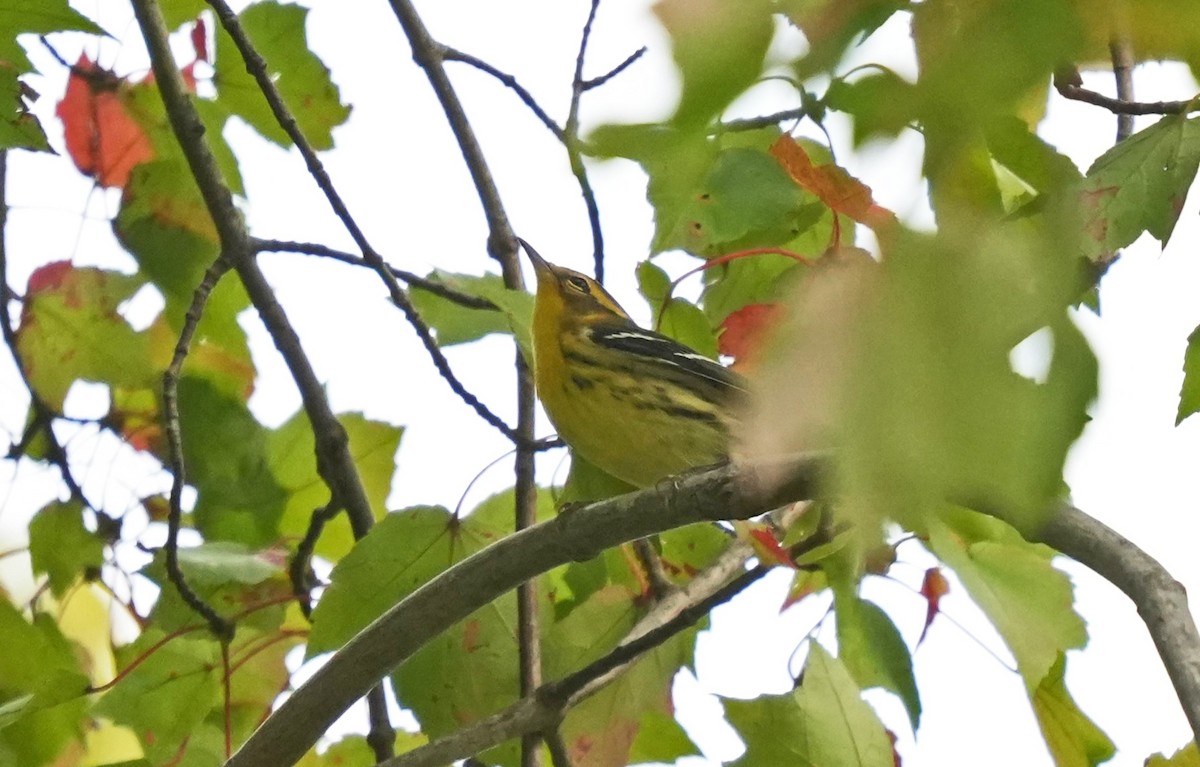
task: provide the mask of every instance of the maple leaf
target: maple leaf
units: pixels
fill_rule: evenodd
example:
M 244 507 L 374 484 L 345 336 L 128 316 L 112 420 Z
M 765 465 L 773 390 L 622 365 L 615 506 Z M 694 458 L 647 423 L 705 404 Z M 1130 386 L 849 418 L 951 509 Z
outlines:
M 747 305 L 729 314 L 720 324 L 723 330 L 718 340 L 719 351 L 723 355 L 734 358 L 733 369 L 743 372 L 753 367 L 757 361 L 767 332 L 777 324 L 780 316 L 780 306 L 776 304 L 764 304 L 760 303 Z
M 769 151 L 799 186 L 815 195 L 833 211 L 845 215 L 883 234 L 897 224 L 895 214 L 874 202 L 870 188 L 835 164 L 815 165 L 804 149 L 789 135 L 783 134 L 773 143 Z
M 59 103 L 55 113 L 63 121 L 66 150 L 79 170 L 102 186 L 124 188 L 135 166 L 154 158 L 155 154 L 148 134 L 126 108 L 120 91 L 125 81 L 110 71 L 100 67 L 85 55 L 81 56 L 71 72 L 63 99 Z

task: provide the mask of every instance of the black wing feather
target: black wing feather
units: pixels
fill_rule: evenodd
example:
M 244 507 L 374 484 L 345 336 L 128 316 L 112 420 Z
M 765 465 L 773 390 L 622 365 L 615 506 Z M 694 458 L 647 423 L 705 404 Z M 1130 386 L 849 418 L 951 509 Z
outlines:
M 739 375 L 697 351 L 661 334 L 632 325 L 601 325 L 590 328 L 590 339 L 599 346 L 634 355 L 657 366 L 659 370 L 673 381 L 692 389 L 702 396 L 739 397 L 747 392 L 747 382 Z

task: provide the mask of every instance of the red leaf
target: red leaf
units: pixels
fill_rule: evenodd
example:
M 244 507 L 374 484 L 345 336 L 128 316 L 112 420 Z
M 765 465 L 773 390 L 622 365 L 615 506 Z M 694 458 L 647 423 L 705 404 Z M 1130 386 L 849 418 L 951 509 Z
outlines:
M 191 43 L 195 52 L 197 61 L 210 61 L 208 54 L 207 41 L 207 32 L 206 25 L 202 17 L 197 17 L 190 33 Z
M 923 629 L 918 641 L 918 645 L 923 641 L 934 618 L 939 612 L 940 598 L 949 592 L 949 583 L 938 567 L 927 569 L 919 592 L 927 599 L 927 613 Z
M 154 158 L 154 152 L 147 134 L 125 108 L 120 91 L 124 81 L 111 72 L 101 68 L 82 54 L 69 78 L 64 98 L 59 102 L 56 113 L 63 123 L 67 151 L 81 172 L 94 178 L 103 187 L 125 187 L 133 167 Z
M 815 165 L 802 147 L 790 135 L 784 134 L 775 141 L 769 150 L 798 185 L 814 194 L 834 212 L 843 214 L 880 232 L 890 229 L 896 225 L 895 214 L 874 202 L 870 188 L 835 164 Z
M 723 330 L 718 339 L 719 352 L 723 355 L 733 357 L 735 361 L 732 367 L 741 372 L 753 367 L 757 361 L 766 334 L 778 322 L 780 315 L 780 306 L 773 304 L 750 304 L 731 313 L 720 323 Z
M 779 542 L 769 524 L 758 522 L 735 522 L 734 526 L 739 538 L 746 541 L 751 545 L 759 559 L 766 563 L 771 563 L 785 566 L 795 569 L 796 565 L 789 553 Z

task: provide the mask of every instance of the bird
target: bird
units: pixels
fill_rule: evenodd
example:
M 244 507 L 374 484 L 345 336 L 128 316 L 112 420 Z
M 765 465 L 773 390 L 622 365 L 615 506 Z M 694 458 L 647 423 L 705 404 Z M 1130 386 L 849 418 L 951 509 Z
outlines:
M 536 392 L 560 439 L 572 449 L 573 454 L 633 488 L 651 487 L 666 477 L 728 461 L 731 434 L 739 420 L 739 412 L 747 396 L 747 383 L 741 376 L 707 356 L 660 333 L 639 327 L 600 284 L 586 275 L 548 262 L 526 241 L 518 239 L 533 266 L 537 281 L 532 324 L 533 363 Z

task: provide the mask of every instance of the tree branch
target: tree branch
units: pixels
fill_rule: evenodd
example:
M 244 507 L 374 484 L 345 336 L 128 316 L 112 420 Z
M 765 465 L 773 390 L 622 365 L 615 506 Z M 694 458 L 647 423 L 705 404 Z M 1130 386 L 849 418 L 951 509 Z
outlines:
M 677 479 L 670 483 L 576 509 L 502 539 L 447 570 L 413 592 L 351 640 L 305 683 L 259 728 L 228 763 L 228 767 L 292 764 L 306 752 L 326 728 L 365 690 L 443 630 L 523 582 L 566 562 L 587 560 L 620 543 L 696 522 L 752 517 L 792 501 L 813 497 L 821 464 L 816 459 L 799 460 L 790 482 L 775 490 L 764 490 L 759 467 L 725 467 Z
M 1109 46 L 1116 88 L 1117 99 L 1126 103 L 1134 102 L 1133 68 L 1135 63 L 1131 40 L 1126 36 L 1116 36 L 1110 42 Z M 1134 115 L 1121 113 L 1117 115 L 1118 121 L 1116 139 L 1117 143 L 1132 135 L 1134 127 Z
M 154 74 L 169 122 L 219 235 L 221 258 L 236 270 L 251 300 L 297 385 L 314 434 L 318 472 L 330 490 L 332 502 L 345 508 L 356 538 L 361 538 L 373 526 L 374 516 L 348 446 L 348 434 L 331 410 L 322 385 L 317 377 L 286 314 L 254 258 L 253 243 L 212 152 L 204 140 L 205 129 L 188 94 L 187 89 L 170 50 L 168 34 L 161 12 L 155 0 L 133 0 L 134 13 L 149 53 Z M 382 687 L 363 690 L 372 709 L 387 711 Z M 383 757 L 391 754 L 390 745 Z
M 455 137 L 480 200 L 489 229 L 488 252 L 500 265 L 505 287 L 523 291 L 524 285 L 517 250 L 518 243 L 482 149 L 444 67 L 447 48 L 434 40 L 410 0 L 390 0 L 390 4 L 411 46 L 415 62 L 423 69 Z M 532 372 L 518 348 L 513 356 L 517 382 L 517 433 L 514 472 L 515 520 L 518 533 L 536 520 L 535 452 L 533 447 L 536 406 Z M 530 582 L 517 584 L 519 659 L 522 690 L 531 692 L 541 684 L 540 643 L 537 618 L 536 584 Z M 522 767 L 536 767 L 540 762 L 540 742 L 529 740 L 522 743 Z
M 1152 102 L 1132 102 L 1106 96 L 1083 87 L 1078 71 L 1072 68 L 1054 73 L 1054 85 L 1059 94 L 1068 99 L 1080 101 L 1102 107 L 1116 114 L 1132 115 L 1169 114 L 1183 114 L 1200 109 L 1200 100 L 1195 99 L 1184 101 Z
M 1136 606 L 1156 647 L 1193 731 L 1194 738 L 1200 743 L 1200 636 L 1189 607 L 1185 588 L 1155 559 L 1115 531 L 1073 506 L 1063 505 L 1034 537 L 1091 569 L 1125 593 Z

